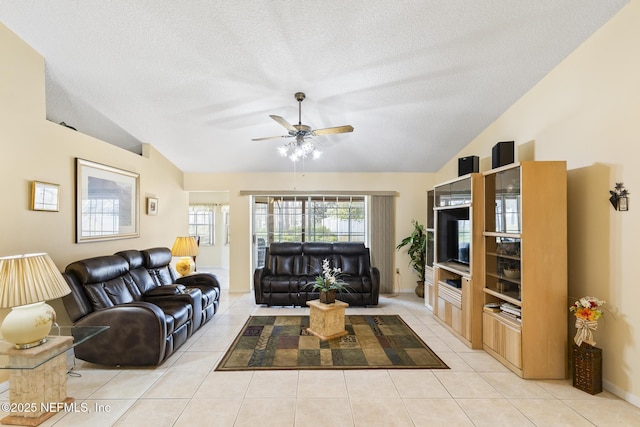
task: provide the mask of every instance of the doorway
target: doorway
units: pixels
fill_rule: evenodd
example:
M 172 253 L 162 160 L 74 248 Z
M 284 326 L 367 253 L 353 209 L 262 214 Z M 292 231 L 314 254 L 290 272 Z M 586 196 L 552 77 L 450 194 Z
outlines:
M 229 289 L 229 218 L 230 214 L 229 205 L 229 191 L 203 191 L 189 193 L 189 235 L 198 236 L 200 241 L 199 254 L 196 258 L 196 271 L 213 273 L 217 276 L 220 283 L 221 289 Z

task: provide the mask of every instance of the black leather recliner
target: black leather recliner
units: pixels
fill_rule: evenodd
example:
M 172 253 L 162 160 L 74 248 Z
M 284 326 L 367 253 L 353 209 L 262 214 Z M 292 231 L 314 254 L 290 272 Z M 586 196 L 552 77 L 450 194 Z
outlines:
M 63 274 L 73 292 L 62 299 L 74 326 L 110 326 L 107 331 L 75 347 L 76 357 L 94 363 L 113 366 L 145 366 L 161 364 L 195 332 L 215 314 L 219 305 L 220 287 L 214 274 L 202 273 L 176 278 L 170 265 L 171 253 L 168 248 L 155 248 L 142 251 L 132 250 L 119 252 L 114 255 L 96 257 L 77 261 L 68 265 Z
M 307 300 L 319 299 L 319 293 L 309 286 L 322 271 L 322 264 L 325 259 L 329 260 L 330 266 L 340 268 L 343 273 L 342 279 L 348 284 L 349 292 L 338 294 L 336 298 L 353 306 L 377 305 L 379 298 L 380 274 L 378 269 L 370 265 L 370 250 L 362 243 L 284 242 L 282 243 L 272 243 L 266 250 L 264 267 L 256 269 L 254 273 L 254 290 L 256 303 L 272 306 L 305 306 Z

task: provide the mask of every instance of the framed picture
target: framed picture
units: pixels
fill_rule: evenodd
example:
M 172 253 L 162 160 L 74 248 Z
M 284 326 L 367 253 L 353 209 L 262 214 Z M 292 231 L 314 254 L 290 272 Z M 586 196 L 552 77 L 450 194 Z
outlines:
M 77 158 L 76 159 L 76 243 L 139 237 L 139 174 Z
M 157 215 L 158 211 L 158 199 L 153 197 L 147 197 L 147 215 Z
M 45 182 L 33 181 L 32 184 L 32 190 L 31 209 L 39 211 L 48 211 L 55 212 L 59 211 L 59 185 Z

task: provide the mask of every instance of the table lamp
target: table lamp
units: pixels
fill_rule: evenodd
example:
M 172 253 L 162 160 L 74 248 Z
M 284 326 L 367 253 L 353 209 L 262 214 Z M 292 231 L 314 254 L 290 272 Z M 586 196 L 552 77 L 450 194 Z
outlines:
M 67 283 L 49 256 L 45 253 L 37 253 L 4 257 L 0 257 L 0 308 L 12 308 L 0 327 L 4 340 L 14 344 L 17 349 L 24 349 L 34 347 L 44 343 L 52 325 L 55 320 L 55 310 L 44 301 L 60 298 L 72 292 Z
M 198 255 L 199 250 L 194 237 L 190 236 L 184 236 L 182 237 L 177 237 L 172 248 L 172 255 L 176 257 L 181 257 L 179 261 L 176 264 L 176 269 L 181 276 L 184 276 L 193 272 L 195 268 L 195 264 L 192 257 Z

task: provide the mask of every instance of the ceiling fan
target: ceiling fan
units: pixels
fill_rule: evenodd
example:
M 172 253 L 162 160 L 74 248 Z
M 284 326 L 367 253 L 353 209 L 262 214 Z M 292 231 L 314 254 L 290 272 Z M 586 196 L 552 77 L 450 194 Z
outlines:
M 269 137 L 255 138 L 251 141 L 260 141 L 283 138 L 296 138 L 277 149 L 282 156 L 289 157 L 293 162 L 312 154 L 314 158 L 318 158 L 321 153 L 310 141 L 304 141 L 316 136 L 351 132 L 355 129 L 350 125 L 318 129 L 313 129 L 309 126 L 301 123 L 301 104 L 305 97 L 305 93 L 298 92 L 294 95 L 299 104 L 299 119 L 297 125 L 292 125 L 283 118 L 276 115 L 270 115 L 271 118 L 282 126 L 288 131 L 288 135 L 273 136 Z

